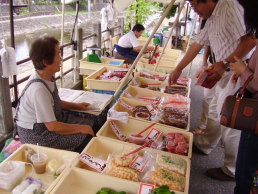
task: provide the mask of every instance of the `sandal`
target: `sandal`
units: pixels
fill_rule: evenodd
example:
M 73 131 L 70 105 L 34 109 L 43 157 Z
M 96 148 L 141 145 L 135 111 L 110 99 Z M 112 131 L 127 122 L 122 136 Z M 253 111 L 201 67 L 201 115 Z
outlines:
M 194 130 L 191 132 L 195 135 L 200 135 L 204 134 L 204 130 L 206 129 L 198 128 Z

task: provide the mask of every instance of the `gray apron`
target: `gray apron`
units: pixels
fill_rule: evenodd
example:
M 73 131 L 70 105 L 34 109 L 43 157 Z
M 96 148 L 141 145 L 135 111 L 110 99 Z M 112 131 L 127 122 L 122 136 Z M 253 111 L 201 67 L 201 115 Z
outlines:
M 23 143 L 38 144 L 42 146 L 45 146 L 59 149 L 70 150 L 74 150 L 81 145 L 88 135 L 86 134 L 82 134 L 78 133 L 76 134 L 64 135 L 49 131 L 44 123 L 34 123 L 33 130 L 20 127 L 20 126 L 16 125 L 15 133 L 19 135 L 19 140 Z M 73 124 L 81 124 L 93 126 L 93 120 L 89 118 L 80 118 L 70 114 L 62 110 L 61 106 L 61 102 L 56 85 L 53 93 L 51 91 L 47 85 L 43 80 L 39 79 L 33 79 L 27 84 L 22 93 L 18 101 L 18 104 L 16 109 L 16 113 L 15 120 L 18 120 L 18 113 L 20 100 L 22 96 L 23 96 L 27 89 L 32 83 L 39 82 L 45 85 L 46 87 L 52 95 L 54 101 L 54 105 L 53 107 L 54 111 L 57 121 Z

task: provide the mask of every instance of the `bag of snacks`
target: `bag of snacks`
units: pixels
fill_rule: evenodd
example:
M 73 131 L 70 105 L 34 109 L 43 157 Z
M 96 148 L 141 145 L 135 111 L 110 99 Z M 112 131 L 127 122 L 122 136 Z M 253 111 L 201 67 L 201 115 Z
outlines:
M 148 170 L 143 176 L 141 180 L 143 182 L 149 183 L 157 186 L 168 185 L 170 190 L 183 192 L 185 190 L 186 180 L 186 176 L 187 162 L 182 158 L 176 155 L 172 154 L 168 154 L 152 151 L 154 150 L 149 150 L 145 152 L 144 157 L 147 157 L 150 162 L 149 162 L 148 166 Z

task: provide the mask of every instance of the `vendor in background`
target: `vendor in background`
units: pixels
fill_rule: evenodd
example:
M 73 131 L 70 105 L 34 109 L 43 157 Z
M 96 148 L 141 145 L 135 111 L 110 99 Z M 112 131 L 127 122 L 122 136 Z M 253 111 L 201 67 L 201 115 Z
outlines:
M 126 34 L 122 36 L 119 40 L 117 45 L 115 45 L 114 56 L 117 59 L 121 59 L 125 60 L 125 64 L 126 63 L 132 64 L 136 58 L 138 54 L 141 50 L 143 46 L 140 46 L 137 40 L 142 34 L 145 29 L 143 25 L 139 24 L 137 24 L 133 27 L 132 31 L 130 31 Z M 150 46 L 148 46 L 145 51 L 147 52 L 155 50 L 154 49 L 154 47 Z
M 248 65 L 241 61 L 238 57 L 235 57 L 236 63 L 231 63 L 230 67 L 233 72 L 238 76 L 241 82 L 241 86 L 243 86 L 248 77 L 253 74 L 253 78 L 248 85 L 247 90 L 252 94 L 251 98 L 258 99 L 258 19 L 257 21 L 258 15 L 257 9 L 258 7 L 258 1 L 248 0 L 238 0 L 244 9 L 244 17 L 246 25 L 246 30 L 248 34 L 255 34 L 256 44 L 256 49 L 250 59 Z M 249 194 L 252 186 L 255 174 L 258 169 L 258 134 L 250 133 L 242 130 L 237 157 L 236 174 L 235 178 L 236 180 L 235 194 Z M 254 107 L 252 108 L 258 109 L 258 107 Z
M 61 149 L 81 152 L 87 144 L 91 137 L 94 136 L 94 132 L 92 128 L 93 124 L 93 119 L 84 119 L 65 113 L 63 109 L 87 110 L 88 103 L 76 103 L 61 101 L 58 92 L 54 77 L 56 72 L 60 71 L 60 64 L 62 59 L 60 53 L 59 43 L 55 38 L 46 36 L 36 40 L 32 45 L 30 52 L 30 57 L 33 63 L 35 70 L 30 77 L 20 97 L 17 105 L 15 118 L 16 122 L 16 127 L 14 131 L 14 137 L 18 135 L 19 139 L 22 143 L 38 144 L 44 146 Z

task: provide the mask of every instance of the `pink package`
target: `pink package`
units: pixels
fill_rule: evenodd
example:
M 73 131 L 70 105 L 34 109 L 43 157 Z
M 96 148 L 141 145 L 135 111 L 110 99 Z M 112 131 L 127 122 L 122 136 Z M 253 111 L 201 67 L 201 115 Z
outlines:
M 5 149 L 4 152 L 10 153 L 11 154 L 15 151 L 21 146 L 24 144 L 19 141 L 13 140 L 12 141 Z

